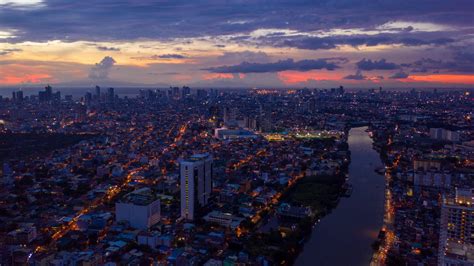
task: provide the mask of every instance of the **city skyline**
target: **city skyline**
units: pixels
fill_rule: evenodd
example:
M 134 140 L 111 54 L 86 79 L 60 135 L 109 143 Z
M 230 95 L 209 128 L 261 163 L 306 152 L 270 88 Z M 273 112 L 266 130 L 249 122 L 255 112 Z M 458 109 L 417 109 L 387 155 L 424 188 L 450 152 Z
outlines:
M 33 94 L 17 88 L 7 97 L 0 96 L 0 210 L 0 264 L 5 265 L 159 265 L 307 265 L 470 265 L 474 263 L 473 215 L 474 145 L 472 94 L 468 89 L 398 90 L 384 89 L 351 90 L 341 87 L 326 89 L 228 89 L 179 87 L 140 89 L 136 95 L 123 95 L 119 89 L 94 87 L 77 97 L 49 85 Z
M 205 1 L 201 2 L 179 1 L 156 3 L 152 1 L 93 1 L 69 2 L 49 0 L 5 0 L 0 2 L 0 87 L 16 88 L 27 87 L 42 87 L 46 84 L 63 87 L 91 87 L 95 85 L 121 87 L 141 86 L 158 87 L 178 86 L 235 88 L 270 87 L 310 87 L 325 88 L 342 86 L 358 88 L 386 87 L 391 88 L 453 88 L 472 87 L 474 83 L 474 54 L 470 48 L 473 43 L 473 4 L 469 1 L 414 1 L 403 3 L 384 1 L 373 3 L 369 1 L 290 1 L 251 1 Z
M 0 0 L 0 265 L 136 265 L 271 266 L 342 265 L 369 266 L 416 265 L 474 265 L 474 1 L 470 0 L 179 0 L 167 1 L 133 0 Z

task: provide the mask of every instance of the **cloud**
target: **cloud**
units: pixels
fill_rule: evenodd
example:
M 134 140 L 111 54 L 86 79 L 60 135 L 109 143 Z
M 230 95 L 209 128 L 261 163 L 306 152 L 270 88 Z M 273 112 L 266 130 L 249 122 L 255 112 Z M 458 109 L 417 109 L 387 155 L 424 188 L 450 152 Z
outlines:
M 274 28 L 284 30 L 289 28 L 302 32 L 318 31 L 339 28 L 346 29 L 350 27 L 365 29 L 374 29 L 389 22 L 405 21 L 415 21 L 434 25 L 447 24 L 455 28 L 472 27 L 472 12 L 468 7 L 472 7 L 472 0 L 457 0 L 455 4 L 445 0 L 418 0 L 401 3 L 397 1 L 373 1 L 333 0 L 309 1 L 305 0 L 285 1 L 274 1 L 270 4 L 265 0 L 257 0 L 245 5 L 240 0 L 222 1 L 209 0 L 205 1 L 153 1 L 149 0 L 133 1 L 96 0 L 74 1 L 46 0 L 3 0 L 8 4 L 0 5 L 0 25 L 5 28 L 18 29 L 19 35 L 11 41 L 36 41 L 59 40 L 75 41 L 80 40 L 94 41 L 107 40 L 136 40 L 144 38 L 166 40 L 178 38 L 245 34 L 257 29 Z M 400 27 L 403 32 L 410 33 L 417 31 L 416 25 L 395 23 L 389 30 Z M 17 9 L 24 3 L 39 8 Z M 448 38 L 463 36 L 453 31 Z M 328 41 L 327 46 L 335 45 Z M 435 30 L 445 30 L 441 27 Z
M 373 61 L 369 59 L 364 59 L 356 63 L 358 69 L 367 71 L 378 70 L 391 70 L 399 68 L 397 64 L 385 61 L 387 60 L 385 59 L 380 59 L 379 61 L 375 60 Z
M 338 46 L 347 45 L 354 47 L 366 46 L 389 45 L 417 46 L 428 45 L 436 45 L 434 46 L 445 45 L 454 42 L 455 40 L 451 38 L 439 38 L 425 39 L 414 37 L 401 38 L 398 34 L 379 34 L 375 35 L 353 35 L 345 36 L 317 37 L 302 35 L 293 37 L 283 36 L 263 38 L 262 39 L 266 44 L 281 47 L 292 47 L 301 49 L 316 50 L 325 50 L 337 48 Z
M 474 65 L 474 54 L 473 52 L 461 51 L 463 50 L 455 52 L 454 57 L 454 59 L 460 61 L 464 62 L 473 63 Z
M 468 51 L 458 50 L 453 53 L 452 60 L 448 61 L 440 60 L 429 58 L 422 58 L 410 63 L 401 64 L 406 68 L 410 68 L 412 72 L 425 73 L 429 72 L 434 73 L 439 73 L 443 72 L 448 73 L 474 73 L 474 53 Z
M 222 66 L 203 69 L 214 73 L 256 73 L 277 72 L 289 70 L 302 71 L 307 71 L 315 69 L 319 69 L 334 70 L 341 67 L 335 62 L 337 61 L 342 62 L 346 60 L 345 58 L 337 58 L 331 59 L 326 59 L 304 60 L 299 61 L 295 61 L 292 59 L 282 60 L 272 63 L 255 63 L 243 62 L 239 65 L 227 66 Z
M 231 77 L 227 74 L 217 74 L 214 78 L 208 79 L 203 79 L 200 81 L 191 84 L 191 86 L 198 87 L 216 87 L 227 88 L 260 87 L 287 87 L 282 82 L 277 73 L 272 73 L 246 73 L 245 75 L 232 73 Z
M 97 63 L 90 69 L 89 76 L 90 79 L 99 80 L 103 80 L 107 79 L 110 71 L 116 62 L 112 57 L 108 56 L 106 56 L 100 61 L 102 62 Z
M 0 50 L 0 56 L 2 56 L 10 54 L 16 52 L 21 52 L 22 50 L 23 49 L 13 48 L 9 48 L 11 49 L 6 49 Z
M 264 52 L 258 51 L 260 52 L 245 51 L 241 51 L 243 52 L 226 52 L 217 58 L 217 61 L 222 64 L 229 64 L 240 62 L 261 63 L 266 63 L 270 61 L 270 57 Z
M 389 1 L 329 0 L 310 1 L 304 0 L 281 1 L 256 0 L 242 6 L 242 0 L 162 1 L 143 0 L 137 1 L 93 0 L 74 1 L 46 0 L 0 0 L 7 5 L 0 5 L 0 39 L 4 46 L 0 50 L 6 48 L 24 48 L 21 58 L 41 60 L 77 62 L 84 64 L 78 74 L 83 76 L 120 78 L 128 80 L 154 82 L 159 79 L 168 79 L 172 82 L 172 75 L 153 76 L 145 73 L 175 72 L 194 77 L 196 81 L 202 76 L 204 67 L 208 72 L 227 71 L 256 71 L 255 80 L 266 71 L 277 71 L 283 69 L 302 71 L 313 68 L 297 64 L 299 59 L 335 56 L 347 57 L 354 63 L 363 58 L 371 59 L 371 66 L 358 68 L 365 74 L 368 84 L 370 78 L 381 74 L 377 70 L 388 68 L 378 66 L 381 57 L 399 64 L 404 57 L 406 64 L 385 74 L 386 82 L 398 83 L 388 78 L 391 74 L 400 70 L 414 75 L 415 71 L 461 73 L 474 73 L 473 65 L 468 59 L 472 52 L 466 49 L 465 53 L 450 57 L 447 53 L 451 46 L 466 45 L 473 40 L 472 9 L 472 0 L 460 0 L 452 1 L 438 0 Z M 110 55 L 119 60 L 115 53 L 122 48 L 121 56 L 139 56 L 144 62 L 120 59 L 121 67 L 102 71 L 100 66 L 91 67 L 85 57 Z M 338 79 L 347 74 L 353 74 L 357 70 L 337 69 Z M 58 74 L 59 67 L 48 73 L 66 80 L 68 75 Z M 318 75 L 326 70 L 324 64 L 314 68 Z M 18 3 L 30 2 L 30 8 L 18 8 Z M 160 68 L 156 63 L 176 63 L 172 66 Z M 325 61 L 343 69 L 346 65 L 337 62 Z M 124 66 L 127 62 L 134 64 L 133 72 Z M 96 44 L 83 50 L 77 51 L 89 44 Z M 294 58 L 291 63 L 286 62 L 285 58 Z M 189 55 L 193 60 L 182 60 Z M 272 75 L 279 72 L 266 72 Z
M 180 59 L 187 58 L 183 55 L 177 54 L 163 54 L 161 55 L 156 56 L 158 55 L 153 56 L 159 58 L 164 59 Z
M 29 8 L 34 8 L 43 7 L 43 0 L 1 0 L 0 3 L 0 7 L 7 8 L 25 10 Z
M 430 45 L 443 45 L 448 44 L 454 42 L 454 39 L 450 38 L 439 38 L 428 40 L 426 40 L 418 38 L 403 38 L 398 42 L 401 44 L 403 44 L 407 46 L 411 46 Z
M 353 74 L 345 76 L 344 79 L 353 80 L 366 80 L 367 78 L 368 77 L 364 76 L 360 70 L 357 70 L 356 74 Z
M 186 58 L 186 56 L 178 54 L 168 54 L 156 55 L 157 54 L 149 56 L 131 57 L 132 59 L 143 60 L 152 60 L 169 59 L 182 59 Z
M 390 79 L 404 79 L 409 77 L 409 74 L 406 73 L 402 71 L 400 71 L 396 73 L 391 76 L 390 75 Z
M 7 84 L 22 83 L 28 83 L 36 78 L 40 82 L 45 82 L 52 83 L 66 81 L 68 80 L 81 78 L 88 73 L 90 66 L 69 62 L 55 62 L 31 60 L 0 60 L 0 87 Z
M 120 51 L 120 48 L 112 47 L 102 46 L 98 46 L 97 49 L 101 51 Z

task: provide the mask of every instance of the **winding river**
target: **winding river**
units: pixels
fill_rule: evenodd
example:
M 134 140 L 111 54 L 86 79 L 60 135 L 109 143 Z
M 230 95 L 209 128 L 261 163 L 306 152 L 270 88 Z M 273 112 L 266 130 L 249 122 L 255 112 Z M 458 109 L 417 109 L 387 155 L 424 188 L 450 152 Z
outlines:
M 373 252 L 371 245 L 377 238 L 378 232 L 383 225 L 384 205 L 384 195 L 385 181 L 384 176 L 377 174 L 373 169 L 383 165 L 378 154 L 372 147 L 372 140 L 365 131 L 367 127 L 351 128 L 349 133 L 348 142 L 351 153 L 351 162 L 349 166 L 349 182 L 353 187 L 352 195 L 348 198 L 342 198 L 337 207 L 314 227 L 311 238 L 305 244 L 304 249 L 297 259 L 294 265 L 326 265 L 330 266 L 347 265 L 369 265 Z

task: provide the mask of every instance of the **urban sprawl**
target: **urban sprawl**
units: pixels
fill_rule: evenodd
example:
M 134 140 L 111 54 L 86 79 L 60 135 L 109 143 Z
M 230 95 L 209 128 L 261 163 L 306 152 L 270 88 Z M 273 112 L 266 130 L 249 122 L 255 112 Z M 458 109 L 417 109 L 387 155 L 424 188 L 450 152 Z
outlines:
M 372 167 L 385 181 L 385 191 L 383 225 L 374 241 L 371 265 L 474 265 L 474 130 L 472 122 L 474 96 L 470 90 L 415 89 L 402 91 L 379 89 L 362 90 L 324 89 L 198 89 L 191 88 L 143 89 L 134 96 L 120 97 L 113 88 L 92 88 L 81 97 L 65 95 L 49 86 L 35 94 L 26 96 L 22 90 L 14 90 L 11 96 L 0 98 L 0 265 L 198 265 L 214 266 L 231 265 L 291 265 L 304 248 L 304 244 L 320 221 L 357 188 L 351 185 L 348 169 L 352 159 L 348 140 L 350 128 L 365 127 L 383 164 Z

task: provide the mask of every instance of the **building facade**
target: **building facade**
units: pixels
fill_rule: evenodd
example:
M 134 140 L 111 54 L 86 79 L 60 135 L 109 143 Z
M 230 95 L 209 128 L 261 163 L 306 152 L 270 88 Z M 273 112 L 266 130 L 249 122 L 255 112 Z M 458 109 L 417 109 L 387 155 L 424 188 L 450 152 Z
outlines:
M 143 188 L 132 192 L 128 194 L 120 201 L 115 204 L 116 214 L 116 221 L 128 221 L 131 227 L 138 229 L 147 229 L 160 221 L 160 210 L 161 212 L 160 200 L 157 198 L 152 190 L 148 188 Z
M 181 197 L 181 218 L 188 220 L 193 220 L 196 212 L 197 208 L 207 205 L 209 200 L 212 188 L 211 180 L 212 174 L 212 156 L 207 153 L 203 154 L 197 154 L 192 156 L 188 159 L 182 160 L 180 163 L 180 175 Z
M 474 203 L 473 199 L 474 191 L 471 189 L 458 189 L 457 187 L 455 199 L 447 198 L 444 201 L 441 212 L 439 255 L 439 265 L 474 265 Z

